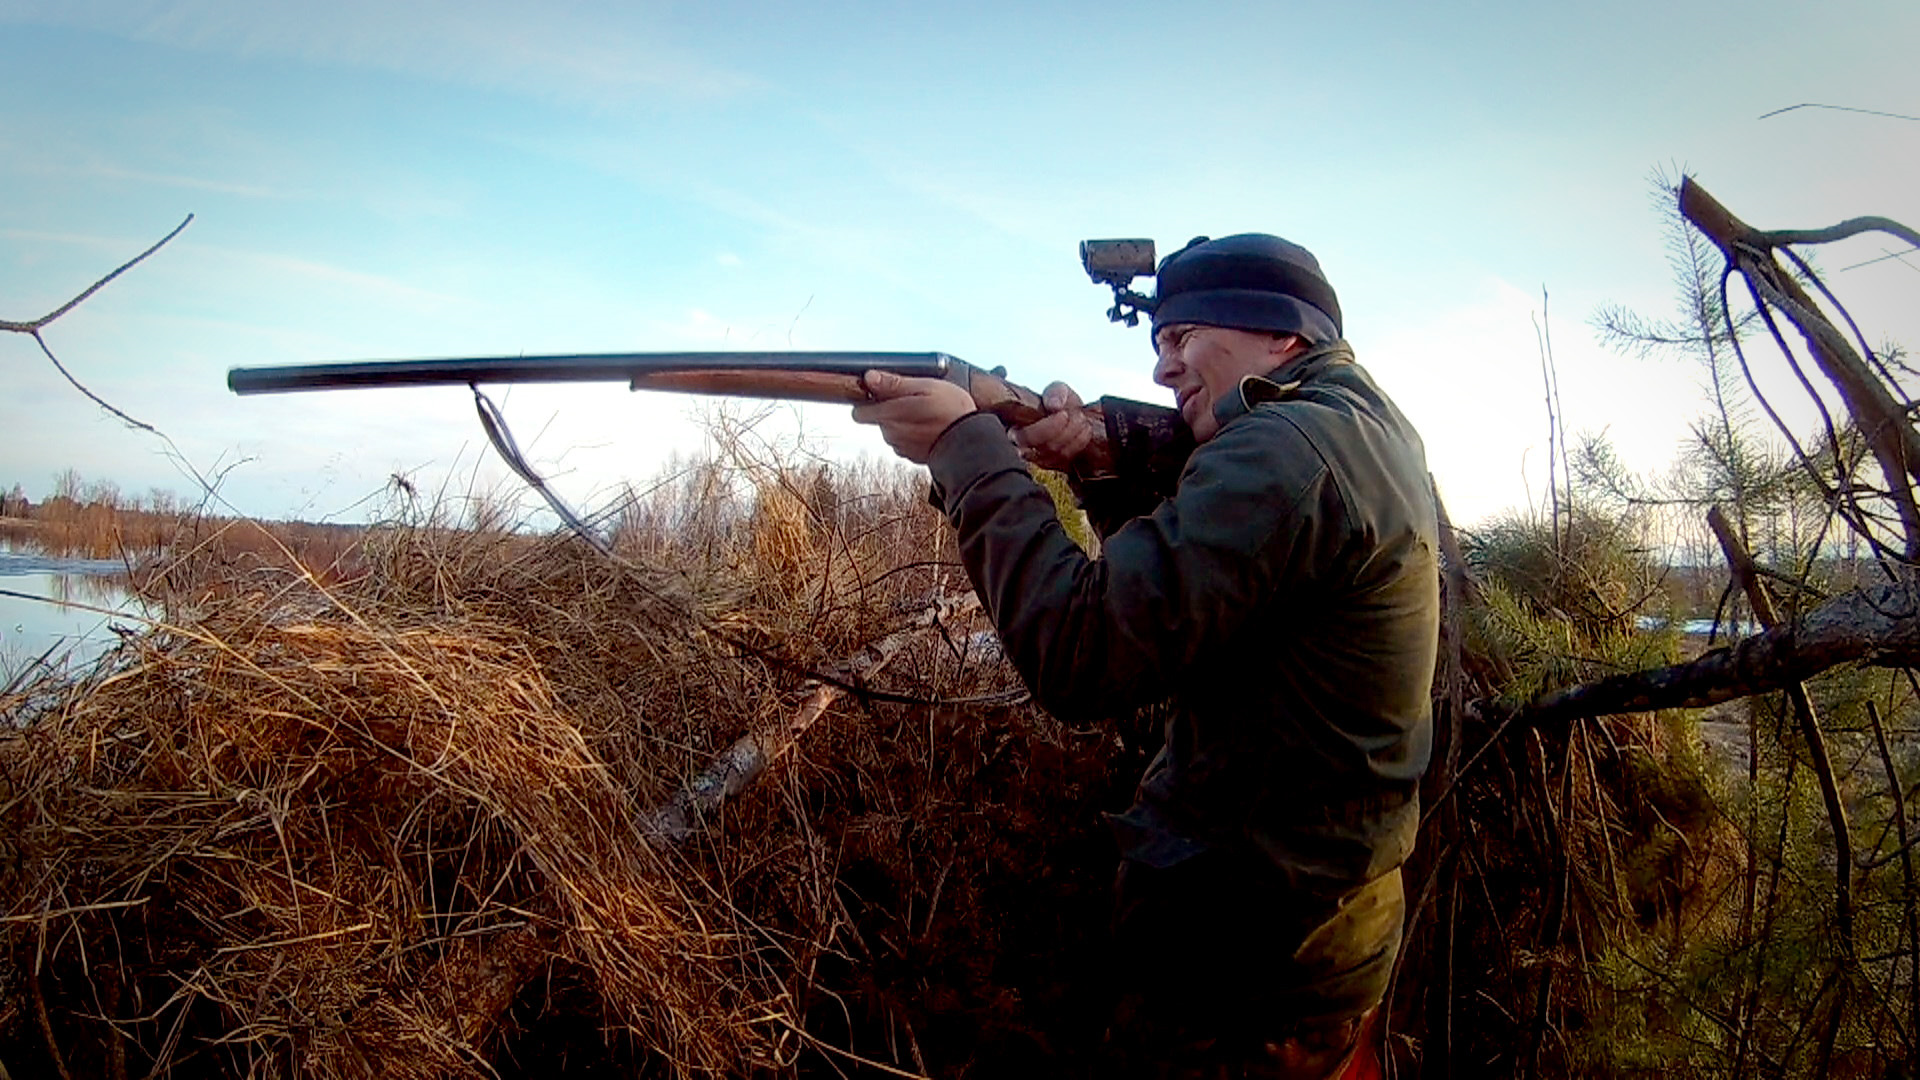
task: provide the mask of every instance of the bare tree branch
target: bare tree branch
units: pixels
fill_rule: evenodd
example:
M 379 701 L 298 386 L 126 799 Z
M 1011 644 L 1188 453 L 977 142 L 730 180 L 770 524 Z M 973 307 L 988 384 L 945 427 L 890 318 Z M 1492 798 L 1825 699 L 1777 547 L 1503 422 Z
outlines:
M 1721 250 L 1731 272 L 1738 272 L 1763 306 L 1770 304 L 1782 311 L 1798 329 L 1814 359 L 1839 392 L 1889 485 L 1889 492 L 1904 525 L 1907 558 L 1920 557 L 1920 513 L 1909 477 L 1920 478 L 1920 434 L 1907 419 L 1905 411 L 1836 327 L 1821 314 L 1814 299 L 1774 259 L 1774 249 L 1785 242 L 1815 242 L 1870 229 L 1888 228 L 1912 243 L 1920 238 L 1913 230 L 1883 218 L 1860 218 L 1826 230 L 1762 232 L 1742 222 L 1689 177 L 1681 181 L 1678 200 L 1682 214 Z
M 816 681 L 798 712 L 788 722 L 766 725 L 742 737 L 662 807 L 643 814 L 642 831 L 656 846 L 682 842 L 695 834 L 724 801 L 744 790 L 806 733 L 845 692 L 844 684 L 858 682 L 878 673 L 904 645 L 923 632 L 978 608 L 977 595 L 969 592 L 955 598 L 937 600 L 904 628 L 866 646 L 839 666 L 835 673 L 843 682 Z
M 127 425 L 152 434 L 164 444 L 166 456 L 195 482 L 209 498 L 217 498 L 219 479 L 234 466 L 220 469 L 211 481 L 185 455 L 168 435 L 152 424 L 139 420 L 107 401 L 81 382 L 57 357 L 46 341 L 42 332 L 50 324 L 72 310 L 108 284 L 155 253 L 181 233 L 195 218 L 190 213 L 178 226 L 147 249 L 121 265 L 54 310 L 39 318 L 25 321 L 0 320 L 0 330 L 30 335 L 58 372 L 82 395 Z
M 56 356 L 46 342 L 40 331 L 76 307 L 115 279 L 153 254 L 182 232 L 195 216 L 190 213 L 177 227 L 147 249 L 112 271 L 51 312 L 37 319 L 24 321 L 0 320 L 0 330 L 30 335 L 43 353 L 66 380 L 87 398 L 131 427 L 165 438 L 164 434 L 151 424 L 138 420 L 105 400 L 79 381 Z
M 1756 118 L 1762 120 L 1796 110 L 1808 108 L 1840 111 L 1913 121 L 1920 121 L 1920 117 L 1855 107 L 1816 103 L 1801 103 L 1773 110 Z
M 125 272 L 149 257 L 173 239 L 190 224 L 195 216 L 190 213 L 182 222 L 163 238 L 141 253 L 114 270 L 50 313 L 37 319 L 23 322 L 6 320 L 0 320 L 0 330 L 38 335 L 38 331 L 68 312 Z
M 37 329 L 29 332 L 34 341 L 60 374 L 78 391 L 105 410 L 130 426 L 165 438 L 164 434 L 151 424 L 138 420 L 100 397 L 76 378 L 56 356 Z
M 1920 232 L 1895 220 L 1879 216 L 1863 216 L 1845 220 L 1827 228 L 1804 230 L 1773 230 L 1758 235 L 1773 246 L 1793 244 L 1815 244 L 1831 242 L 1872 231 L 1884 232 L 1904 240 L 1909 244 L 1920 248 Z

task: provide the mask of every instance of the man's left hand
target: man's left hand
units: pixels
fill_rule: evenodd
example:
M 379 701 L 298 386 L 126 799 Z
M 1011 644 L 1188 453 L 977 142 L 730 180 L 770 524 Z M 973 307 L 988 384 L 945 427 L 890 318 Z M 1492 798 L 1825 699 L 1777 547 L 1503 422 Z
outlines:
M 978 410 L 971 395 L 957 384 L 942 379 L 906 377 L 883 371 L 869 371 L 863 377 L 863 382 L 873 401 L 853 407 L 853 420 L 878 426 L 884 439 L 899 455 L 916 464 L 925 464 L 935 441 L 957 420 Z

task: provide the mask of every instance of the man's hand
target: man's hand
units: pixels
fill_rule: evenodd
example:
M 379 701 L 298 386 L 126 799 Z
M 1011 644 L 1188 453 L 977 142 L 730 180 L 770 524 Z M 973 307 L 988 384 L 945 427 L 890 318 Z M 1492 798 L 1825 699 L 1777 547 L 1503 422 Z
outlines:
M 916 464 L 925 464 L 935 441 L 957 420 L 978 410 L 972 396 L 957 384 L 941 379 L 907 377 L 880 371 L 869 371 L 863 377 L 863 383 L 873 401 L 853 407 L 853 420 L 878 426 L 884 439 L 899 455 Z
M 1049 415 L 1043 419 L 1014 431 L 1014 441 L 1027 461 L 1044 469 L 1063 471 L 1093 442 L 1099 422 L 1085 412 L 1082 400 L 1069 385 L 1054 381 L 1042 393 L 1042 402 Z

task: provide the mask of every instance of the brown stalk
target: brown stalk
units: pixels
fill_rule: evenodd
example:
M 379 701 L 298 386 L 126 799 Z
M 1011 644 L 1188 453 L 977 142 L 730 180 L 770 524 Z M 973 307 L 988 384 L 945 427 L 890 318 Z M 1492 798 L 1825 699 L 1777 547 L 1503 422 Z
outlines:
M 39 972 L 35 970 L 27 979 L 33 1000 L 35 1016 L 48 1055 L 52 1061 L 61 1080 L 72 1080 L 72 1075 L 69 1071 L 55 1035 Z
M 1759 896 L 1760 856 L 1756 841 L 1759 831 L 1759 799 L 1750 794 L 1748 819 L 1743 832 L 1746 859 L 1745 888 L 1737 941 L 1752 942 Z M 1748 701 L 1744 710 L 1747 720 L 1747 780 L 1749 793 L 1758 793 L 1759 755 L 1759 702 Z M 1754 991 L 1744 996 L 1737 1014 L 1739 1028 L 1733 1069 L 1735 1080 L 1744 1076 L 1747 1055 L 1746 1051 L 1753 1027 Z

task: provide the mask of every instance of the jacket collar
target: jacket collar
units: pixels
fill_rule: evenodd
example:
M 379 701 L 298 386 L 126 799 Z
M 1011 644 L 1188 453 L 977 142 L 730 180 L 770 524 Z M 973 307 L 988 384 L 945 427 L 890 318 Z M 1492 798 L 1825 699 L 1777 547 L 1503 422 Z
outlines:
M 1316 346 L 1262 376 L 1250 374 L 1241 380 L 1236 392 L 1215 403 L 1213 411 L 1217 425 L 1221 428 L 1261 404 L 1286 400 L 1294 395 L 1301 386 L 1315 379 L 1330 368 L 1354 362 L 1351 348 L 1343 339 Z

